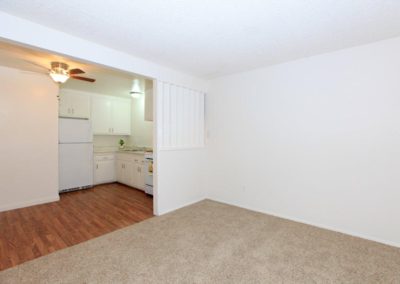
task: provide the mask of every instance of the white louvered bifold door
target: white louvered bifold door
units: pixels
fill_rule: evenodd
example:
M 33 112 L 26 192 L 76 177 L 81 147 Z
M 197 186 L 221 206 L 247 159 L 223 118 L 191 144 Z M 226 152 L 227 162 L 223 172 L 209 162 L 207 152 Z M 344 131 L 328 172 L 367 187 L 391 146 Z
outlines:
M 157 99 L 158 145 L 160 150 L 168 150 L 204 147 L 204 107 L 205 93 L 172 84 L 158 81 L 157 86 Z

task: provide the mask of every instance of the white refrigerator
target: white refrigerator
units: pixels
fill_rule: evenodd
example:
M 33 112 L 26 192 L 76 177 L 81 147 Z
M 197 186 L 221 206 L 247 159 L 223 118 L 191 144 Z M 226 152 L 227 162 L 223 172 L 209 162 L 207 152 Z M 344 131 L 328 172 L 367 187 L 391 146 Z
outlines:
M 93 139 L 90 120 L 84 119 L 79 119 L 59 118 L 59 191 L 62 192 L 81 189 L 88 188 L 93 186 Z

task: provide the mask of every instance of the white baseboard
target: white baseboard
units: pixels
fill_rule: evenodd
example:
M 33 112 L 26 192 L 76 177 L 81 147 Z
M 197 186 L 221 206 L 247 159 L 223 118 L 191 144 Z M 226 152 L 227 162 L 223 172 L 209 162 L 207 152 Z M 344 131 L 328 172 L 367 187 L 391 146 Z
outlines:
M 400 243 L 381 239 L 364 235 L 362 234 L 346 230 L 344 230 L 326 225 L 310 222 L 302 219 L 273 212 L 265 210 L 261 210 L 248 207 L 237 204 L 230 202 L 228 202 L 214 198 L 207 198 L 207 199 L 218 202 L 238 207 L 252 211 L 261 213 L 273 216 L 304 224 L 324 229 L 356 237 L 375 242 L 395 247 L 400 248 Z
M 160 210 L 157 215 L 158 216 L 160 216 L 171 212 L 191 205 L 199 202 L 206 199 L 206 197 L 200 197 L 200 198 L 190 201 L 179 206 L 168 209 L 160 212 Z
M 60 198 L 58 194 L 57 195 L 34 199 L 16 203 L 10 204 L 8 204 L 0 206 L 0 212 L 5 211 L 31 206 L 41 204 L 52 202 L 59 201 Z

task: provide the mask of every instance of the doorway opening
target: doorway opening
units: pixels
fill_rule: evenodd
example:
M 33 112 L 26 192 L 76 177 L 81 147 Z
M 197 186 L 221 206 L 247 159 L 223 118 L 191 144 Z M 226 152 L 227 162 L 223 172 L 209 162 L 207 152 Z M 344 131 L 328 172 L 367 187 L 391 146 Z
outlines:
M 58 149 L 58 162 L 51 165 L 58 168 L 58 185 L 54 190 L 54 195 L 60 196 L 60 201 L 49 203 L 32 201 L 29 205 L 44 203 L 35 206 L 0 212 L 0 243 L 11 244 L 5 251 L 7 256 L 0 255 L 0 259 L 8 259 L 7 263 L 0 263 L 0 270 L 17 265 L 23 262 L 78 243 L 135 223 L 153 216 L 155 209 L 153 196 L 158 192 L 153 187 L 155 158 L 153 151 L 155 143 L 153 118 L 155 109 L 153 99 L 154 79 L 51 53 L 0 41 L 0 68 L 18 78 L 17 82 L 24 82 L 24 78 L 29 78 L 32 83 L 24 92 L 26 96 L 46 96 L 48 87 L 57 92 L 48 102 L 55 115 L 49 117 L 58 131 L 49 143 Z M 27 244 L 27 247 L 13 246 L 7 231 L 17 224 L 22 228 L 20 237 L 15 231 L 11 238 Z M 30 242 L 22 232 L 32 232 L 32 239 L 38 240 L 37 248 L 28 248 Z M 39 105 L 31 104 L 29 111 L 43 112 Z M 40 185 L 31 184 L 29 191 L 40 190 Z M 46 155 L 41 148 L 42 155 L 41 163 L 47 164 Z M 43 174 L 42 179 L 50 178 L 50 175 Z M 7 222 L 11 217 L 13 224 Z M 12 90 L 7 96 L 13 96 Z M 29 136 L 25 143 L 29 143 Z

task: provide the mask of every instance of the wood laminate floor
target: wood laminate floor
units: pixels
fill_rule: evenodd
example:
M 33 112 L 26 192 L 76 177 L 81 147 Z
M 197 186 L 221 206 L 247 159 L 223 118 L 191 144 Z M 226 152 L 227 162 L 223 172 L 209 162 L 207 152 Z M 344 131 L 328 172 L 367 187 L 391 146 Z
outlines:
M 0 212 L 0 270 L 12 267 L 27 261 L 85 241 L 149 218 L 153 216 L 153 199 L 143 192 L 117 183 L 97 186 L 92 189 L 60 194 L 60 201 L 8 211 Z

